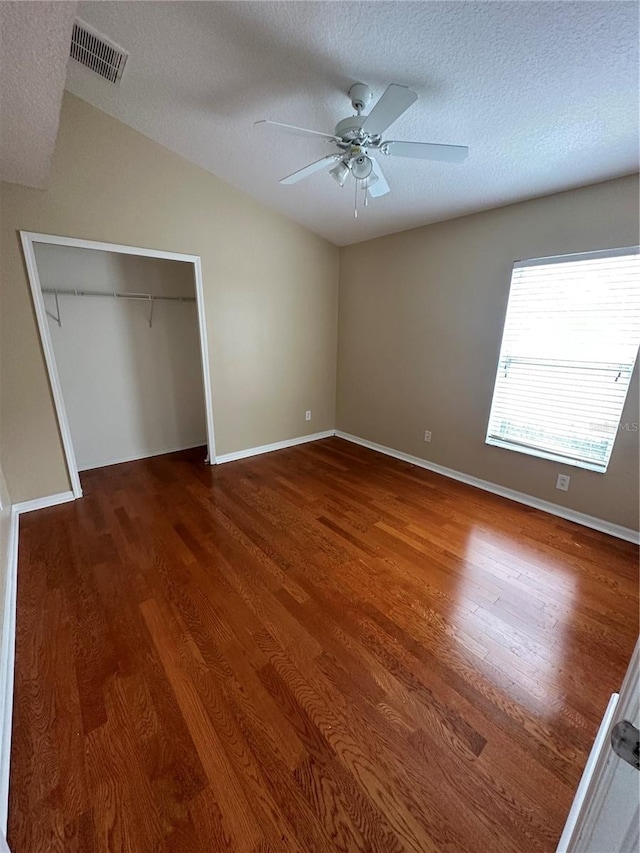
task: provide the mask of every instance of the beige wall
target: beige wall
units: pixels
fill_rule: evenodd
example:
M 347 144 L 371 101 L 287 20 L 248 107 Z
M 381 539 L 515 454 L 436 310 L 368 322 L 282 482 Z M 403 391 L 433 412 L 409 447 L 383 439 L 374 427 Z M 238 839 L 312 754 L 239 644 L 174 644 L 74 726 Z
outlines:
M 0 337 L 2 462 L 13 501 L 22 501 L 67 490 L 69 485 L 17 233 L 19 229 L 196 254 L 202 258 L 210 353 L 217 454 L 221 454 L 333 428 L 335 400 L 338 249 L 292 222 L 272 212 L 220 180 L 69 94 L 64 99 L 59 134 L 48 191 L 3 184 L 0 197 L 1 235 L 0 297 L 2 304 Z M 313 410 L 312 422 L 304 422 L 307 408 Z
M 638 529 L 638 433 L 620 431 L 606 475 L 490 447 L 484 442 L 514 260 L 638 244 L 638 178 L 629 177 L 409 231 L 341 249 L 340 266 L 337 427 L 341 430 L 494 483 L 628 527 Z M 637 364 L 622 422 L 638 423 L 638 368 Z M 555 489 L 556 474 L 563 471 L 572 477 L 568 494 Z M 425 428 L 433 432 L 432 444 L 422 441 Z

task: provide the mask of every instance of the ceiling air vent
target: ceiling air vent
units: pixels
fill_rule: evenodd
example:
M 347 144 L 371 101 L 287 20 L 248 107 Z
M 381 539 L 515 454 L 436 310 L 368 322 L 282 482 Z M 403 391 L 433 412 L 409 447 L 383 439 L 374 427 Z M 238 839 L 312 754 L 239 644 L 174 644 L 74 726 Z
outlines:
M 70 57 L 76 60 L 113 84 L 118 84 L 122 76 L 127 59 L 128 53 L 81 20 L 77 19 L 74 21 L 70 53 Z

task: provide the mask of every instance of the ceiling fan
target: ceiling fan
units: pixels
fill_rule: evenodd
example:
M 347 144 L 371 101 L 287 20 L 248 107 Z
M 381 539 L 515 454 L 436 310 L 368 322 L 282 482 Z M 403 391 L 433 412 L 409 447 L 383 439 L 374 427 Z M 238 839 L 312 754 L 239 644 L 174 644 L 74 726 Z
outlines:
M 392 156 L 459 163 L 468 156 L 468 148 L 464 146 L 405 141 L 383 140 L 382 135 L 419 97 L 407 86 L 391 83 L 367 116 L 362 113 L 373 96 L 369 87 L 362 83 L 355 83 L 348 91 L 356 115 L 343 119 L 336 125 L 334 133 L 328 134 L 274 121 L 265 120 L 257 121 L 255 125 L 267 125 L 282 131 L 297 135 L 317 138 L 336 145 L 339 150 L 294 172 L 280 180 L 280 184 L 289 185 L 294 184 L 318 171 L 332 166 L 329 172 L 340 186 L 344 186 L 350 175 L 355 179 L 356 195 L 359 187 L 365 192 L 365 205 L 368 198 L 385 195 L 390 189 L 375 155 Z

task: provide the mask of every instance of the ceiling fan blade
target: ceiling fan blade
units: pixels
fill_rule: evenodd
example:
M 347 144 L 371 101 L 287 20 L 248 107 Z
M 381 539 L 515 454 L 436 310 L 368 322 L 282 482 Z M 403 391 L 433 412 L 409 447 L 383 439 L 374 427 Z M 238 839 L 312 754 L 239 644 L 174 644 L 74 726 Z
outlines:
M 418 98 L 417 94 L 407 87 L 397 84 L 390 84 L 363 122 L 362 129 L 372 135 L 381 134 L 409 108 Z
M 289 185 L 294 184 L 316 172 L 321 170 L 336 162 L 342 158 L 343 154 L 333 154 L 314 162 L 303 168 L 280 180 L 280 184 Z
M 337 142 L 341 141 L 339 138 L 333 135 L 315 131 L 308 129 L 268 120 L 261 120 L 254 122 L 254 125 L 265 125 L 276 128 L 282 132 L 284 132 L 299 136 L 316 137 L 322 138 L 328 141 L 333 141 Z
M 371 158 L 373 165 L 373 171 L 378 178 L 379 179 L 368 188 L 369 195 L 372 197 L 379 197 L 386 194 L 391 190 L 383 174 L 379 163 L 373 158 Z
M 394 156 L 430 160 L 435 160 L 459 163 L 466 159 L 470 150 L 465 146 L 448 145 L 416 142 L 394 141 L 382 142 L 381 148 L 384 153 Z

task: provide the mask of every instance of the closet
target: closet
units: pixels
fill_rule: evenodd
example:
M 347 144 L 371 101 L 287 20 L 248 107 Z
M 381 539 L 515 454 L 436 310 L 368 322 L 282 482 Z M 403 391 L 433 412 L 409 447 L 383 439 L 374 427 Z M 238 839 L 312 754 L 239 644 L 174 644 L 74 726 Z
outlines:
M 35 243 L 34 250 L 59 379 L 79 471 L 202 445 L 204 460 L 207 435 L 199 332 L 192 263 L 43 243 Z

